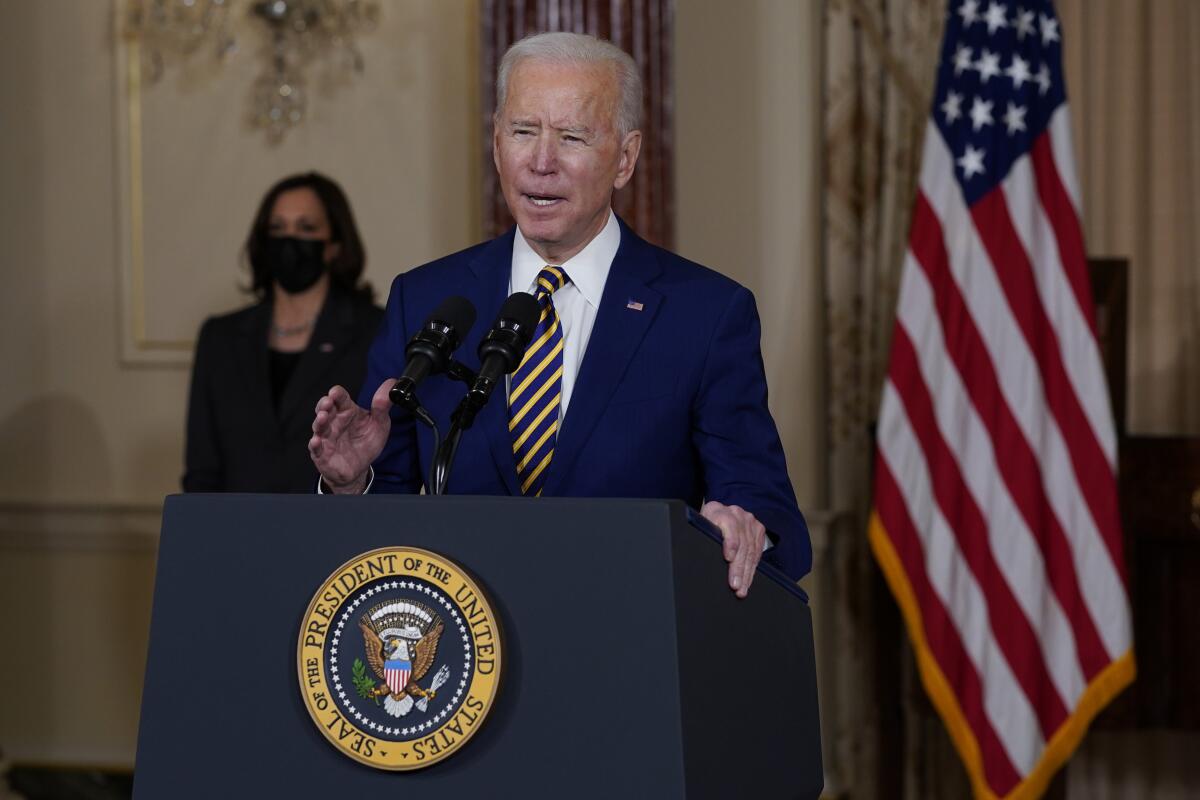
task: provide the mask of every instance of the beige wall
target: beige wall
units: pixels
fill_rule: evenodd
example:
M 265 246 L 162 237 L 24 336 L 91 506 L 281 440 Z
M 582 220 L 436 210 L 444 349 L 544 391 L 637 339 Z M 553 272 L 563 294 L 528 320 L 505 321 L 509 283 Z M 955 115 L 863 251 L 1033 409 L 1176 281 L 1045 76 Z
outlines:
M 823 503 L 824 435 L 821 371 L 822 338 L 818 219 L 821 5 L 813 0 L 762 0 L 734 3 L 717 0 L 686 0 L 677 4 L 676 89 L 678 252 L 732 276 L 755 291 L 763 326 L 763 352 L 771 391 L 770 404 L 787 451 L 789 471 L 802 508 L 813 512 Z
M 0 299 L 4 378 L 0 383 L 0 609 L 0 642 L 14 654 L 0 660 L 0 747 L 18 761 L 132 765 L 161 498 L 178 488 L 187 379 L 187 340 L 205 314 L 239 305 L 237 251 L 256 197 L 271 180 L 287 172 L 317 167 L 344 182 L 370 248 L 369 276 L 382 292 L 394 271 L 473 242 L 477 228 L 475 4 L 469 0 L 385 3 L 382 28 L 363 40 L 368 72 L 330 96 L 316 95 L 310 122 L 273 150 L 237 123 L 245 111 L 244 85 L 256 74 L 248 47 L 223 71 L 194 66 L 144 90 L 141 99 L 145 302 L 140 310 L 129 288 L 133 267 L 130 117 L 121 49 L 114 42 L 111 5 L 97 0 L 41 0 L 35 3 L 0 3 L 0 236 L 5 283 Z M 685 0 L 677 5 L 677 122 L 679 251 L 723 271 L 755 289 L 764 323 L 764 354 L 794 483 L 805 510 L 815 509 L 821 494 L 820 332 L 815 190 L 819 24 L 815 3 L 771 0 L 749 3 Z M 144 313 L 145 341 L 132 336 L 132 318 Z
M 154 570 L 153 540 L 113 542 L 109 528 L 91 532 L 107 539 L 95 546 L 80 538 L 34 543 L 24 549 L 9 543 L 0 547 L 0 601 L 7 607 L 3 627 L 6 654 L 0 661 L 0 744 L 11 758 L 22 761 L 129 768 L 132 764 L 138 723 L 138 706 L 144 669 Z M 192 691 L 181 686 L 181 702 Z

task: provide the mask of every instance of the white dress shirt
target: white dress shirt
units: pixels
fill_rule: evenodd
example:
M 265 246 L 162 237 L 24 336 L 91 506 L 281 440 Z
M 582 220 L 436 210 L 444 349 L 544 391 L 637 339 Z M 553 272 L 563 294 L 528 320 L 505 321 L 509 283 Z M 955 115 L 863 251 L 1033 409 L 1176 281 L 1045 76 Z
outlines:
M 561 264 L 550 264 L 565 270 L 570 282 L 553 294 L 551 298 L 562 328 L 563 342 L 563 369 L 561 380 L 560 423 L 565 415 L 596 317 L 609 271 L 620 244 L 620 227 L 611 208 L 605 226 L 578 254 Z M 535 295 L 537 274 L 548 264 L 531 247 L 518 228 L 514 238 L 509 293 L 524 291 Z

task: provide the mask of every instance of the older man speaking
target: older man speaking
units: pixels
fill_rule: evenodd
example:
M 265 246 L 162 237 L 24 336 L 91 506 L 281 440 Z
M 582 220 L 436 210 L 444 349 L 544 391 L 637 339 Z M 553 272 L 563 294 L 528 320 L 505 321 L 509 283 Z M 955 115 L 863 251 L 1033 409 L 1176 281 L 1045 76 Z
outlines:
M 491 402 L 478 417 L 479 434 L 463 438 L 449 489 L 456 494 L 680 498 L 698 507 L 722 531 L 730 588 L 744 598 L 761 557 L 798 579 L 812 564 L 807 529 L 791 487 L 776 427 L 768 409 L 757 313 L 751 293 L 730 279 L 641 240 L 611 210 L 612 193 L 630 181 L 640 152 L 641 82 L 631 57 L 610 43 L 579 34 L 549 33 L 526 38 L 509 49 L 499 66 L 493 154 L 504 196 L 517 225 L 508 234 L 396 276 L 391 289 L 385 322 L 370 354 L 362 408 L 339 386 L 318 401 L 309 451 L 323 478 L 323 492 L 419 491 L 434 453 L 432 435 L 390 404 L 389 391 L 405 365 L 405 345 L 437 303 L 453 293 L 469 298 L 484 319 L 492 319 L 510 292 L 527 290 L 541 304 L 542 316 L 523 361 L 507 382 L 508 403 Z M 463 393 L 442 375 L 421 384 L 422 403 L 435 418 L 447 420 Z M 474 353 L 480 333 L 466 340 L 462 353 Z

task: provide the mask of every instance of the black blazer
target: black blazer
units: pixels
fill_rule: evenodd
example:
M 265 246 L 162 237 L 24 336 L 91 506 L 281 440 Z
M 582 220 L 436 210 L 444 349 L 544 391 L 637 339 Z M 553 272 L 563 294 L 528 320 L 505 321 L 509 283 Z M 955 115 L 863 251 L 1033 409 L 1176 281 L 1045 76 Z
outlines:
M 226 315 L 209 318 L 202 326 L 196 348 L 189 402 L 183 490 L 189 492 L 314 492 L 318 476 L 307 451 L 316 401 L 335 384 L 340 384 L 356 397 L 366 371 L 366 355 L 382 317 L 382 310 L 367 301 L 332 287 L 310 340 L 286 386 L 276 413 L 271 392 L 268 341 L 271 307 L 267 301 Z

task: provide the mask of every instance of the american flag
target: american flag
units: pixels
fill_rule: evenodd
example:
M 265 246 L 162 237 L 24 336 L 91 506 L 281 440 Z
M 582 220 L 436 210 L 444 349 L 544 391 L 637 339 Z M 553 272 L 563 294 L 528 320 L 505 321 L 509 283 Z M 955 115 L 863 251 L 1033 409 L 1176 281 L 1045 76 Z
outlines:
M 1093 717 L 1134 677 L 1130 615 L 1115 486 L 1116 436 L 1096 337 L 1062 68 L 1062 32 L 1050 1 L 951 0 L 899 295 L 897 317 L 879 417 L 871 545 L 900 606 L 915 649 L 922 681 L 965 763 L 976 797 L 1036 798 L 1079 743 Z
M 389 688 L 393 694 L 398 694 L 406 688 L 411 671 L 411 662 L 407 661 L 394 661 L 390 660 L 385 663 L 385 680 Z

